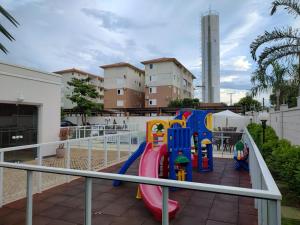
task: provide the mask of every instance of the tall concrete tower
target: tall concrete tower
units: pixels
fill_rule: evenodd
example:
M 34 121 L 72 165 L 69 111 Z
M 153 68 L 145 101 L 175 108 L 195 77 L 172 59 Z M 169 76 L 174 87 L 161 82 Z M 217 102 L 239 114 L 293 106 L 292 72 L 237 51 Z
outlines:
M 202 102 L 216 103 L 220 102 L 220 54 L 219 29 L 219 16 L 217 12 L 209 10 L 209 12 L 204 14 L 201 19 L 201 28 L 202 50 L 202 84 L 203 88 L 202 95 Z

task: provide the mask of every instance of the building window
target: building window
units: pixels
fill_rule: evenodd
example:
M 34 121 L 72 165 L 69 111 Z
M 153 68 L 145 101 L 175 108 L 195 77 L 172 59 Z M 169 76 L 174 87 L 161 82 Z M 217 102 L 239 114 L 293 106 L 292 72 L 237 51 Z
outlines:
M 157 88 L 155 87 L 150 87 L 149 89 L 149 93 L 152 94 L 157 93 Z
M 156 76 L 154 75 L 150 76 L 149 75 L 149 80 L 152 81 L 156 81 Z
M 149 105 L 154 106 L 156 105 L 156 99 L 150 99 L 149 101 Z
M 150 69 L 153 69 L 153 64 L 149 64 Z
M 124 90 L 122 89 L 117 89 L 117 95 L 123 95 L 124 94 Z
M 183 79 L 183 86 L 186 87 L 187 87 L 187 80 L 185 79 Z
M 119 107 L 123 107 L 124 105 L 124 101 L 122 100 L 117 100 L 117 106 Z
M 141 82 L 139 82 L 139 87 L 141 87 Z

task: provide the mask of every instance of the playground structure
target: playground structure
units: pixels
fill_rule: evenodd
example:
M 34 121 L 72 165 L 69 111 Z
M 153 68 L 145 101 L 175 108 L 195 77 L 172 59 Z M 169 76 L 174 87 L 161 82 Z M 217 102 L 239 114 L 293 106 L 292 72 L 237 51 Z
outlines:
M 142 143 L 138 149 L 133 153 L 120 169 L 119 173 L 124 174 L 134 161 L 141 157 L 139 165 L 139 176 L 159 178 L 159 177 L 182 181 L 192 181 L 192 172 L 194 167 L 199 172 L 208 172 L 213 170 L 212 139 L 212 114 L 208 111 L 193 110 L 189 111 L 183 110 L 178 112 L 174 120 L 152 120 L 147 122 L 146 131 L 146 141 Z M 146 206 L 153 214 L 156 220 L 161 220 L 162 216 L 162 191 L 160 187 L 156 186 L 140 184 L 138 190 L 137 198 L 142 198 Z M 170 219 L 174 217 L 179 208 L 178 202 L 168 199 L 168 210 Z M 119 186 L 122 182 L 117 180 L 112 185 Z M 194 143 L 192 147 L 192 142 Z

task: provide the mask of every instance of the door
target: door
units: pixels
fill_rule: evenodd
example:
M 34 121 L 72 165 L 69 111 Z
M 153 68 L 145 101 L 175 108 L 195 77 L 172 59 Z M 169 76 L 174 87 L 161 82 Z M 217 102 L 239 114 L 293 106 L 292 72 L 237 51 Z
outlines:
M 11 147 L 23 145 L 36 144 L 37 142 L 38 116 L 38 107 L 31 105 L 10 104 L 0 103 L 0 148 Z M 4 155 L 5 161 L 13 162 L 20 161 L 28 161 L 34 159 L 36 156 L 36 148 L 32 148 L 24 150 L 7 152 Z

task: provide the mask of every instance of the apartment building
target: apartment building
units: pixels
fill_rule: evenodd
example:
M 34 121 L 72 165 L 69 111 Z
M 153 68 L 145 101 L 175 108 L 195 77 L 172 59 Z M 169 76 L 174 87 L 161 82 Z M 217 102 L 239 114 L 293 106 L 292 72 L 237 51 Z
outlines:
M 144 71 L 128 63 L 124 62 L 100 66 L 104 71 L 104 109 L 121 108 L 144 108 L 144 93 L 145 75 Z
M 75 106 L 67 97 L 67 96 L 72 94 L 73 88 L 68 85 L 68 82 L 72 80 L 72 78 L 84 79 L 89 78 L 90 78 L 90 83 L 95 86 L 96 89 L 99 94 L 99 96 L 95 101 L 95 102 L 104 104 L 104 88 L 103 86 L 104 82 L 104 78 L 97 75 L 86 72 L 75 68 L 70 68 L 72 69 L 67 69 L 59 71 L 53 72 L 62 75 L 62 81 L 61 102 L 61 107 L 65 109 L 70 109 L 74 107 Z
M 171 100 L 187 98 L 193 98 L 194 94 L 193 79 L 197 78 L 188 70 L 188 69 L 175 58 L 159 58 L 140 62 L 145 65 L 145 107 L 167 107 Z

